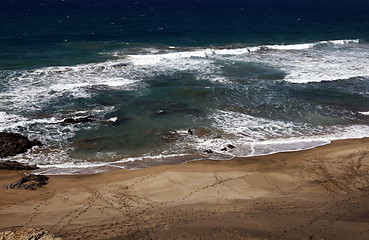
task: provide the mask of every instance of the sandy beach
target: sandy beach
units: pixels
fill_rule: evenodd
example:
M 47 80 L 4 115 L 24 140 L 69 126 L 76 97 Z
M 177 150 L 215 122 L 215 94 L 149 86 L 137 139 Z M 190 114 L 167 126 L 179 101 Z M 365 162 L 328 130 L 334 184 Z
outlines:
M 227 161 L 199 161 L 178 165 L 163 166 L 137 170 L 118 170 L 101 174 L 65 176 L 50 176 L 49 184 L 35 191 L 27 190 L 11 190 L 0 188 L 0 231 L 17 230 L 30 227 L 40 227 L 64 239 L 294 239 L 358 239 L 367 240 L 369 235 L 369 139 L 335 141 L 331 144 L 304 151 L 275 154 L 261 157 L 239 158 Z M 3 170 L 0 173 L 0 185 L 11 183 L 23 176 L 24 172 Z

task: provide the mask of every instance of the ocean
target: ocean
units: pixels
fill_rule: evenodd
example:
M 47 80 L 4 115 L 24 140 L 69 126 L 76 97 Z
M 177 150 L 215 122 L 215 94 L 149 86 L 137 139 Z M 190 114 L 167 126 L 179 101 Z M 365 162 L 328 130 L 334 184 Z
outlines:
M 283 1 L 279 0 L 181 1 L 56 0 L 40 1 L 32 0 L 24 1 L 10 0 L 0 4 L 0 131 L 17 132 L 42 141 L 45 145 L 9 159 L 39 165 L 39 173 L 54 174 L 74 174 L 99 172 L 117 168 L 133 169 L 166 164 L 179 164 L 187 161 L 202 159 L 226 160 L 236 157 L 253 156 L 312 148 L 337 139 L 369 137 L 369 8 L 369 4 L 359 0 L 349 1 Z

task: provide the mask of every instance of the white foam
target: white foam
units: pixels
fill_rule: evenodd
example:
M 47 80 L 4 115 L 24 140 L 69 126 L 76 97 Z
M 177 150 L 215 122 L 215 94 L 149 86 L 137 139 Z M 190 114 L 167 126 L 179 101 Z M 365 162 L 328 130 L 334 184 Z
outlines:
M 231 159 L 234 157 L 239 157 L 256 156 L 267 155 L 280 152 L 296 151 L 308 149 L 327 144 L 334 140 L 359 138 L 368 137 L 369 127 L 362 125 L 354 125 L 356 126 L 345 127 L 341 129 L 337 128 L 335 133 L 318 135 L 316 136 L 280 138 L 259 141 L 255 140 L 254 141 L 246 137 L 230 138 L 225 137 L 223 138 L 200 138 L 190 143 L 200 154 L 205 154 L 204 151 L 209 149 L 213 151 L 213 153 L 207 155 L 212 159 L 217 159 L 224 160 Z M 228 148 L 226 152 L 221 150 L 230 144 L 236 147 L 233 149 Z
M 368 66 L 369 60 L 368 46 L 360 43 L 358 39 L 323 41 L 312 43 L 293 44 L 283 45 L 268 45 L 240 48 L 210 48 L 196 49 L 185 51 L 182 49 L 177 51 L 172 49 L 169 53 L 148 54 L 129 55 L 124 57 L 140 70 L 144 70 L 146 74 L 165 73 L 169 73 L 177 71 L 191 71 L 196 73 L 198 78 L 211 80 L 220 79 L 222 73 L 221 68 L 217 65 L 217 61 L 227 61 L 260 62 L 284 71 L 288 74 L 284 80 L 296 83 L 301 83 L 327 81 L 343 79 L 348 79 L 353 77 L 368 76 L 369 72 Z M 143 67 L 155 66 L 155 70 L 149 70 Z M 261 51 L 263 54 L 252 54 Z M 348 49 L 343 45 L 349 45 Z
M 71 126 L 69 126 L 69 131 L 65 131 L 67 127 L 64 130 L 64 131 L 55 125 L 53 125 L 59 121 L 54 117 L 38 119 L 30 119 L 14 114 L 9 114 L 4 112 L 0 112 L 0 131 L 19 132 L 23 132 L 25 128 L 26 135 L 32 138 L 36 138 L 44 143 L 50 141 L 55 141 L 54 137 L 52 133 L 58 132 L 62 133 L 63 137 L 59 136 L 57 138 L 58 140 L 65 139 L 71 137 Z M 33 127 L 35 124 L 44 125 L 44 130 L 48 130 L 51 132 L 48 134 L 40 134 L 39 130 L 34 131 Z
M 363 125 L 351 125 L 353 126 L 331 127 L 331 133 L 313 136 L 301 137 L 295 137 L 284 139 L 277 139 L 265 141 L 258 142 L 254 144 L 254 152 L 253 156 L 264 155 L 270 154 L 278 152 L 297 151 L 312 148 L 330 143 L 331 141 L 345 139 L 354 139 L 368 137 L 369 126 Z
M 35 173 L 39 174 L 56 175 L 88 173 L 95 173 L 103 171 L 100 168 L 105 166 L 109 164 L 104 162 L 90 162 L 79 159 L 71 158 L 68 153 L 69 151 L 74 150 L 69 147 L 51 148 L 50 150 L 48 145 L 47 149 L 33 149 L 24 154 L 17 155 L 12 157 L 9 157 L 6 159 L 15 161 L 32 165 L 37 165 L 40 169 L 35 171 Z
M 4 131 L 8 129 L 12 129 L 17 127 L 18 126 L 23 125 L 23 124 L 27 119 L 14 114 L 10 114 L 5 112 L 0 112 L 0 131 Z
M 120 160 L 114 162 L 109 164 L 125 163 L 128 162 L 140 161 L 149 160 L 157 160 L 171 158 L 185 156 L 189 155 L 187 154 L 159 154 L 157 155 L 146 155 L 139 157 L 132 157 L 124 158 Z
M 8 90 L 0 94 L 0 97 L 6 105 L 12 104 L 11 108 L 24 109 L 35 109 L 40 108 L 51 101 L 67 95 L 73 98 L 88 98 L 94 93 L 90 90 L 97 87 L 102 86 L 124 90 L 131 90 L 142 86 L 139 79 L 135 79 L 134 73 L 131 77 L 124 70 L 124 66 L 122 62 L 106 62 L 99 63 L 80 65 L 68 67 L 51 67 L 39 69 L 31 71 L 25 71 L 19 75 L 8 79 L 7 84 Z
M 179 149 L 195 150 L 200 154 L 205 155 L 212 159 L 219 159 L 223 160 L 230 159 L 234 157 L 255 156 L 271 154 L 278 152 L 295 151 L 307 149 L 330 143 L 333 140 L 369 137 L 369 126 L 365 125 L 337 126 L 328 126 L 314 127 L 308 124 L 299 124 L 281 121 L 275 121 L 262 118 L 257 118 L 246 114 L 228 111 L 219 111 L 213 115 L 214 125 L 213 125 L 216 130 L 209 134 L 202 136 L 183 134 L 184 130 L 178 132 L 181 136 L 185 136 L 177 143 L 176 148 Z M 236 148 L 229 148 L 228 145 L 232 145 Z M 206 153 L 207 150 L 211 150 L 211 153 Z
M 359 44 L 361 40 L 357 39 L 348 39 L 346 40 L 338 40 L 326 41 L 322 41 L 314 43 L 295 44 L 283 45 L 266 45 L 259 48 L 259 49 L 264 50 L 262 49 L 271 50 L 304 50 L 312 48 L 319 46 L 326 45 L 330 45 L 335 46 L 350 44 Z
M 261 49 L 272 50 L 302 50 L 311 48 L 315 46 L 317 44 L 312 43 L 310 44 L 301 44 L 283 45 L 268 45 L 261 48 Z
M 37 165 L 39 168 L 44 169 L 54 168 L 59 169 L 80 169 L 91 168 L 95 168 L 105 166 L 109 164 L 105 163 L 100 163 L 82 162 L 69 162 L 65 163 L 55 164 L 41 165 Z
M 112 122 L 113 122 L 113 123 L 118 121 L 118 117 L 114 117 L 110 118 L 106 121 Z
M 207 58 L 212 57 L 215 55 L 242 55 L 254 52 L 268 50 L 304 50 L 324 45 L 331 45 L 335 46 L 350 44 L 359 44 L 361 40 L 357 39 L 349 39 L 345 40 L 341 40 L 323 41 L 312 43 L 293 44 L 279 45 L 266 45 L 256 46 L 241 48 L 202 48 L 197 48 L 194 50 L 183 51 L 178 51 L 167 53 L 163 53 L 155 54 L 155 52 L 151 52 L 152 54 L 142 54 L 123 56 L 128 58 L 135 65 L 154 65 L 166 60 L 176 60 L 188 58 Z M 171 49 L 177 49 L 174 47 L 168 47 Z M 120 56 L 118 53 L 116 56 Z
M 284 136 L 292 135 L 297 133 L 300 129 L 306 127 L 303 125 L 299 126 L 299 125 L 287 122 L 279 121 L 275 121 L 263 118 L 258 118 L 245 114 L 236 112 L 228 111 L 218 111 L 211 117 L 214 122 L 213 126 L 218 129 L 221 129 L 225 132 L 235 135 L 241 135 L 245 138 L 246 137 L 252 140 L 262 140 L 266 138 Z
M 369 65 L 369 44 L 358 44 L 359 40 L 338 40 L 336 41 L 325 41 L 313 44 L 291 45 L 282 46 L 278 45 L 274 46 L 266 46 L 266 49 L 301 50 L 295 51 L 263 51 L 263 54 L 235 55 L 227 58 L 229 60 L 243 62 L 259 62 L 275 68 L 286 73 L 284 80 L 295 83 L 302 83 L 330 81 L 360 77 L 369 77 L 369 68 L 366 67 Z M 328 45 L 328 47 L 323 46 Z
M 40 169 L 34 172 L 38 174 L 55 175 L 86 174 L 92 174 L 106 171 L 113 168 L 126 168 L 123 163 L 149 160 L 160 161 L 177 157 L 187 156 L 189 154 L 169 154 L 147 155 L 139 157 L 129 157 L 118 160 L 114 160 L 117 156 L 117 154 L 113 152 L 103 152 L 97 153 L 97 157 L 98 157 L 104 160 L 97 163 L 69 157 L 68 152 L 73 149 L 69 148 L 60 149 L 52 149 L 51 151 L 31 152 L 8 158 L 10 160 L 12 160 L 33 165 L 37 165 Z
M 305 54 L 301 55 L 295 55 L 288 59 L 279 62 L 279 67 L 285 70 L 288 74 L 285 79 L 287 81 L 298 83 L 318 82 L 325 81 L 331 81 L 343 79 L 348 79 L 356 77 L 364 77 L 369 76 L 369 70 L 367 67 L 369 63 L 369 54 L 366 48 L 357 48 L 359 49 L 323 51 L 325 52 L 323 53 L 319 51 L 311 52 L 307 57 Z
M 342 39 L 344 40 L 339 40 L 323 41 L 319 42 L 315 45 L 322 44 L 327 44 L 338 45 L 355 44 L 359 44 L 360 42 L 360 40 L 358 39 Z
M 64 145 L 67 144 L 67 140 L 73 137 L 78 130 L 80 130 L 80 126 L 73 125 L 61 124 L 66 116 L 59 116 L 57 113 L 56 116 L 43 118 L 28 118 L 15 114 L 11 114 L 4 112 L 0 112 L 0 131 L 18 132 L 25 134 L 32 139 L 36 139 L 40 140 L 43 144 L 60 144 Z M 101 107 L 99 108 L 86 110 L 84 111 L 78 111 L 67 117 L 70 118 L 78 118 L 81 113 L 83 117 L 84 116 L 90 116 L 92 115 L 98 117 L 113 111 L 115 107 Z
M 358 112 L 361 114 L 367 116 L 369 116 L 369 111 L 367 112 Z

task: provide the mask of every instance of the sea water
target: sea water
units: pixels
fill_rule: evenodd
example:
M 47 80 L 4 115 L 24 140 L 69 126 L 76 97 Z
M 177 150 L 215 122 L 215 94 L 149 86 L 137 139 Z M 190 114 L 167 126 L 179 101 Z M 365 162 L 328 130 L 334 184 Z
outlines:
M 236 156 L 251 156 L 311 148 L 328 143 L 335 139 L 358 138 L 369 136 L 369 6 L 361 1 L 250 1 L 171 1 L 57 0 L 42 1 L 31 0 L 27 1 L 8 1 L 0 6 L 0 131 L 17 132 L 42 141 L 44 146 L 22 155 L 8 158 L 41 166 L 41 172 L 51 174 L 86 173 L 106 170 L 112 167 L 136 168 L 183 162 L 196 159 L 231 159 Z M 91 117 L 95 121 L 73 124 L 64 123 L 65 119 Z

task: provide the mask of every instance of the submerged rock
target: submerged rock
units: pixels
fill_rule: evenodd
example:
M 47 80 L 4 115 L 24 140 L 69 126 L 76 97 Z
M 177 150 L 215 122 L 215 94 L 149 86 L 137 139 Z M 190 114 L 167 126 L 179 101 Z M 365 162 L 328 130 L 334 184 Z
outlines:
M 160 109 L 155 112 L 158 114 L 165 114 L 166 112 L 164 110 Z
M 227 147 L 231 149 L 237 148 L 233 145 L 231 144 L 230 144 L 228 144 Z
M 121 121 L 117 118 L 119 117 L 111 117 L 113 118 L 108 118 L 110 119 L 106 120 L 106 123 L 113 124 L 117 124 Z
M 15 182 L 10 184 L 4 185 L 4 188 L 9 189 L 23 188 L 24 189 L 35 190 L 38 188 L 36 187 L 41 187 L 44 185 L 46 185 L 49 178 L 47 176 L 41 175 L 37 175 L 31 174 L 24 177 L 23 177 Z
M 106 120 L 101 120 L 100 123 L 103 124 L 114 126 L 119 125 L 127 121 L 132 120 L 131 118 L 125 117 L 112 117 Z
M 174 142 L 178 140 L 180 136 L 177 132 L 173 131 L 168 131 L 161 137 L 163 138 L 165 142 L 170 143 Z
M 23 229 L 16 231 L 10 231 L 0 232 L 0 240 L 50 240 L 61 240 L 63 239 L 59 238 L 56 237 L 52 234 L 47 231 L 40 228 L 25 228 L 27 229 Z
M 259 49 L 261 50 L 259 51 L 270 51 L 271 49 L 270 48 L 265 46 L 261 46 Z
M 0 169 L 15 170 L 34 170 L 39 168 L 35 165 L 30 165 L 21 163 L 14 161 L 3 161 L 5 162 L 0 162 Z
M 237 147 L 233 146 L 235 145 L 229 144 L 227 146 L 222 148 L 221 151 L 228 151 L 228 149 L 231 150 Z
M 14 133 L 0 132 L 0 158 L 17 155 L 18 154 L 26 152 L 26 151 L 34 146 L 41 146 L 42 144 L 40 141 L 36 140 L 29 140 L 27 137 L 20 134 Z

